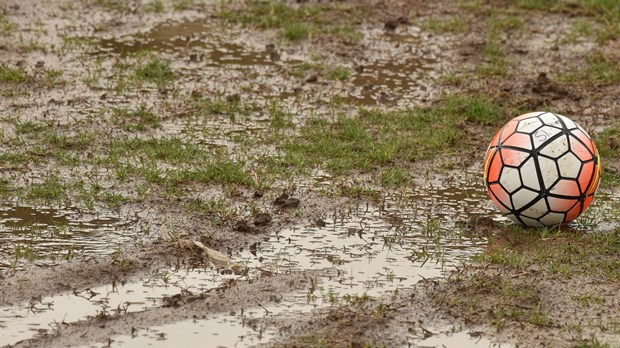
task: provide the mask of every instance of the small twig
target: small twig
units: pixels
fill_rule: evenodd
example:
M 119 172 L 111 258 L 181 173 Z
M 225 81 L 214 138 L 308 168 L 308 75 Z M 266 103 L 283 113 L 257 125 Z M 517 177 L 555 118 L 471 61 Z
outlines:
M 265 310 L 266 311 L 266 315 L 267 315 L 271 312 L 261 304 L 257 302 L 258 306 L 259 306 Z

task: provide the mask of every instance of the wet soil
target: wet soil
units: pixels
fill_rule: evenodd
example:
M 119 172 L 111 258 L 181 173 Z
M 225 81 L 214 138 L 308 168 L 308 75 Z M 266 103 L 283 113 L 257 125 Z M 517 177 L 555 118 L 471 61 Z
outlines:
M 475 261 L 503 250 L 532 251 L 515 240 L 510 224 L 491 205 L 480 182 L 481 160 L 489 138 L 486 126 L 464 125 L 472 141 L 445 161 L 400 162 L 396 165 L 413 174 L 411 180 L 396 187 L 384 184 L 375 171 L 334 176 L 317 167 L 299 176 L 288 167 L 275 174 L 258 171 L 265 158 L 278 158 L 287 139 L 294 139 L 305 123 L 317 117 L 333 122 L 337 113 L 352 117 L 359 107 L 382 110 L 436 105 L 449 94 L 485 95 L 505 105 L 506 121 L 522 110 L 548 109 L 572 116 L 593 134 L 610 125 L 620 110 L 620 83 L 574 83 L 562 78 L 567 72 L 580 71 L 593 48 L 613 58 L 619 41 L 598 45 L 592 36 L 567 43 L 563 40 L 576 13 L 547 13 L 512 9 L 498 17 L 517 15 L 524 20 L 520 28 L 505 24 L 497 35 L 490 33 L 495 4 L 412 1 L 340 1 L 315 18 L 309 9 L 302 17 L 328 27 L 338 18 L 352 18 L 345 26 L 323 31 L 314 29 L 300 42 L 286 40 L 283 27 L 243 26 L 226 16 L 227 11 L 251 11 L 253 2 L 148 1 L 90 1 L 55 3 L 10 0 L 0 5 L 0 62 L 2 69 L 0 111 L 2 159 L 0 223 L 0 345 L 25 347 L 112 346 L 193 346 L 206 340 L 217 346 L 319 347 L 542 346 L 568 347 L 599 343 L 614 347 L 620 340 L 618 278 L 582 269 L 551 270 L 539 264 L 483 263 Z M 178 170 L 192 170 L 192 157 L 155 150 L 155 168 L 146 163 L 151 139 L 179 139 L 198 159 L 240 159 L 253 175 L 237 182 L 181 179 L 165 183 Z M 600 197 L 582 220 L 570 226 L 575 236 L 618 231 L 618 193 L 613 187 L 602 187 Z M 488 44 L 501 42 L 505 72 L 488 74 Z M 437 30 L 430 24 L 462 17 L 468 26 Z M 299 1 L 288 4 L 293 10 L 323 3 Z M 133 149 L 117 157 L 109 155 L 122 146 Z M 613 265 L 619 255 L 611 253 L 600 256 Z M 140 74 L 150 64 L 163 70 Z M 121 140 L 145 141 L 132 148 Z M 577 236 L 553 242 L 571 244 Z M 549 245 L 544 236 L 533 244 Z M 61 191 L 52 174 L 65 184 Z

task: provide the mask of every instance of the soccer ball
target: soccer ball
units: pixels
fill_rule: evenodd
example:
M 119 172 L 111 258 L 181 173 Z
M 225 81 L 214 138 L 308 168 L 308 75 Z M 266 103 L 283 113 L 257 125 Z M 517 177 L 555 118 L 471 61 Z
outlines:
M 529 226 L 547 226 L 567 223 L 577 218 L 591 203 L 599 183 L 602 170 L 599 154 L 591 137 L 578 125 L 567 117 L 549 112 L 532 112 L 514 118 L 497 132 L 490 144 L 485 158 L 484 179 L 488 193 L 496 206 L 514 222 Z

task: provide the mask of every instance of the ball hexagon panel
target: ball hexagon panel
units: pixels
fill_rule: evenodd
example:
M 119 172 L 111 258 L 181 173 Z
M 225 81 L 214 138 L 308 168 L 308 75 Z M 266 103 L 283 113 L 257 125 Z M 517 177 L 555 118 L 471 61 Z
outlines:
M 582 144 L 580 140 L 575 136 L 569 136 L 570 142 L 570 148 L 571 150 L 580 160 L 585 161 L 591 160 L 594 156 L 586 146 Z
M 544 145 L 540 151 L 540 154 L 547 156 L 551 158 L 557 158 L 561 156 L 569 151 L 569 141 L 567 136 L 560 136 L 544 144 Z
M 548 225 L 546 226 L 560 224 L 564 221 L 565 217 L 565 213 L 548 212 L 546 215 L 539 219 L 539 221 L 544 225 Z
M 521 212 L 521 215 L 530 218 L 534 219 L 538 219 L 544 216 L 549 210 L 545 198 L 539 198 L 538 201 L 529 207 L 525 209 Z
M 544 126 L 537 130 L 533 134 L 533 145 L 535 149 L 542 148 L 543 145 L 562 131 L 561 129 L 556 128 L 548 126 Z
M 502 132 L 501 128 L 495 135 L 490 144 L 489 147 L 494 147 L 499 145 L 500 136 Z
M 564 128 L 559 118 L 555 114 L 548 112 L 546 112 L 539 116 L 541 120 L 545 125 L 560 129 Z
M 518 133 L 514 133 L 509 136 L 506 140 L 502 142 L 502 146 L 510 147 L 519 148 L 527 150 L 533 150 L 531 136 L 528 134 Z
M 490 158 L 487 158 L 487 164 L 485 165 L 486 169 L 485 168 L 486 180 L 489 182 L 497 182 L 503 166 L 501 160 L 498 148 L 493 148 L 488 151 L 491 153 Z
M 541 121 L 537 118 L 533 117 L 531 118 L 524 119 L 518 122 L 517 131 L 520 132 L 530 134 L 543 125 Z
M 522 181 L 525 186 L 531 189 L 538 191 L 540 190 L 540 184 L 538 176 L 536 174 L 536 167 L 535 162 L 533 157 L 530 157 L 521 167 L 519 170 L 520 172 Z
M 542 226 L 542 223 L 537 220 L 529 218 L 524 216 L 520 216 L 521 221 L 523 221 L 523 223 L 529 226 Z
M 564 125 L 566 129 L 570 130 L 578 128 L 578 126 L 575 122 L 568 118 L 564 116 L 560 115 L 556 115 Z
M 596 153 L 593 142 L 592 141 L 590 137 L 584 131 L 580 129 L 572 130 L 572 134 L 581 141 L 581 143 L 585 145 L 592 154 Z
M 517 167 L 521 166 L 530 155 L 528 152 L 522 151 L 515 149 L 508 149 L 504 148 L 500 150 L 503 164 L 508 166 Z
M 577 198 L 563 198 L 553 197 L 549 197 L 547 198 L 551 211 L 558 212 L 566 212 L 570 210 L 579 202 Z
M 551 159 L 544 157 L 539 157 L 538 161 L 540 169 L 540 175 L 543 179 L 544 189 L 550 189 L 554 185 L 559 178 L 558 168 L 555 161 Z
M 577 203 L 573 208 L 568 211 L 565 218 L 565 222 L 569 222 L 572 221 L 578 217 L 581 213 L 583 211 L 581 203 Z
M 591 185 L 594 184 L 595 170 L 596 170 L 594 162 L 590 161 L 582 164 L 581 171 L 578 176 L 578 181 L 581 193 L 583 194 L 587 193 L 590 189 Z
M 533 201 L 539 196 L 538 192 L 527 188 L 522 188 L 512 194 L 511 198 L 514 209 L 518 211 L 529 204 Z
M 491 184 L 488 189 L 491 197 L 494 202 L 499 209 L 504 213 L 508 213 L 512 209 L 513 209 L 509 194 L 498 184 Z
M 580 191 L 578 186 L 577 181 L 569 179 L 561 179 L 553 186 L 549 192 L 551 194 L 564 196 L 575 197 L 580 197 Z
M 512 193 L 522 186 L 519 170 L 517 168 L 503 167 L 500 176 L 499 181 L 501 185 L 508 193 Z
M 518 122 L 516 121 L 510 121 L 503 127 L 501 131 L 499 143 L 502 144 L 509 137 L 514 133 L 515 133 Z
M 591 203 L 594 197 L 595 196 L 591 196 L 587 197 L 584 201 L 582 211 L 586 209 Z
M 524 114 L 523 114 L 512 119 L 511 121 L 518 121 L 539 116 L 544 114 L 547 112 L 532 112 Z

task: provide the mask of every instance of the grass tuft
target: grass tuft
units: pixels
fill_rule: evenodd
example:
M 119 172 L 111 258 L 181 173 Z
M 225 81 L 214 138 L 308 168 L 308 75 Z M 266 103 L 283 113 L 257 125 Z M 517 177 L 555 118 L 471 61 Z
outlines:
M 7 83 L 18 83 L 25 82 L 29 80 L 23 68 L 19 67 L 14 68 L 4 65 L 0 65 L 0 82 Z
M 123 108 L 116 108 L 112 109 L 112 122 L 117 125 L 121 126 L 125 131 L 145 131 L 154 128 L 159 128 L 161 120 L 154 112 L 143 103 L 139 106 L 133 109 Z
M 136 68 L 135 73 L 135 77 L 138 81 L 155 83 L 158 85 L 163 85 L 173 80 L 175 76 L 171 68 L 170 67 L 170 63 L 162 61 L 156 58 L 153 58 L 148 62 Z

